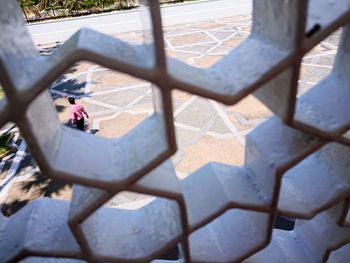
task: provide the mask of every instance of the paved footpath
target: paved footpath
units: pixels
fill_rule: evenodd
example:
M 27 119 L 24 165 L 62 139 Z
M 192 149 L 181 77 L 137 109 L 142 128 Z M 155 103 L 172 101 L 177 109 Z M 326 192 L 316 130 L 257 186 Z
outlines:
M 253 96 L 249 96 L 234 106 L 226 106 L 216 102 L 176 90 L 173 94 L 173 101 L 176 133 L 179 151 L 172 158 L 179 180 L 208 162 L 215 161 L 235 165 L 242 165 L 244 158 L 244 147 L 246 134 L 271 115 L 270 111 Z M 81 62 L 73 67 L 50 87 L 58 111 L 60 122 L 69 124 L 67 96 L 74 96 L 85 106 L 91 117 L 88 123 L 88 129 L 98 129 L 96 136 L 113 137 L 121 136 L 134 127 L 153 112 L 152 90 L 150 83 L 86 62 Z M 250 15 L 232 17 L 211 21 L 174 26 L 165 28 L 165 41 L 168 55 L 175 57 L 195 66 L 204 68 L 213 64 L 248 37 L 251 26 L 251 19 Z M 23 203 L 42 195 L 66 199 L 71 198 L 71 187 L 61 182 L 53 181 L 41 175 L 31 163 L 30 176 L 22 177 L 27 174 L 20 165 L 16 171 L 9 168 L 9 172 L 23 175 L 12 180 L 11 189 L 6 190 L 6 195 L 0 193 L 0 202 L 11 204 L 15 202 Z M 299 94 L 304 92 L 329 73 L 336 51 L 340 32 L 336 32 L 311 51 L 305 56 L 301 70 L 301 78 L 299 82 Z M 112 206 L 137 207 L 150 200 L 148 196 L 127 192 L 123 192 L 108 203 Z M 141 32 L 121 33 L 115 36 L 124 40 L 139 43 L 143 41 Z M 56 48 L 48 45 L 40 47 L 43 55 L 50 53 Z M 7 165 L 11 168 L 11 159 Z M 26 146 L 21 150 L 25 151 Z

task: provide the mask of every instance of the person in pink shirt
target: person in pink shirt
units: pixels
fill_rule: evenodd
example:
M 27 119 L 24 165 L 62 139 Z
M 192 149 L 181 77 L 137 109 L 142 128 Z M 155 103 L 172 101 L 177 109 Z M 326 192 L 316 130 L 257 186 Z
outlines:
M 70 110 L 70 118 L 73 125 L 74 126 L 78 129 L 84 131 L 84 118 L 83 114 L 85 114 L 88 119 L 89 117 L 83 106 L 79 105 L 81 104 L 76 104 L 75 99 L 76 98 L 70 97 L 69 96 L 68 100 L 71 105 Z

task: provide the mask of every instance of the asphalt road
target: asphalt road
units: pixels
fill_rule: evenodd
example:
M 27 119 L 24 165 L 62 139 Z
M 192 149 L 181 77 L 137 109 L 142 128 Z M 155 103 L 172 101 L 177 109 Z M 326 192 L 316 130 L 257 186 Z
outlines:
M 147 24 L 147 19 L 141 19 L 139 10 L 130 10 L 132 11 L 113 12 L 113 13 L 93 15 L 83 17 L 29 24 L 28 28 L 36 44 L 47 44 L 65 40 L 82 27 L 88 27 L 107 34 L 113 34 L 117 33 L 142 30 Z M 165 26 L 197 22 L 199 21 L 210 20 L 243 14 L 249 14 L 252 10 L 252 0 L 204 0 L 196 2 L 180 4 L 169 6 L 165 6 L 161 8 L 163 24 Z

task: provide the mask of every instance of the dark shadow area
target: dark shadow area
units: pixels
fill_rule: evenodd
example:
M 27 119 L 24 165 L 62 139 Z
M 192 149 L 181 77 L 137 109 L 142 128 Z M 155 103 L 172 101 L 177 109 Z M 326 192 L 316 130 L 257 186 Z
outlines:
M 290 218 L 282 216 L 277 216 L 276 221 L 274 227 L 275 229 L 279 229 L 288 231 L 292 231 L 294 228 L 295 223 L 295 219 L 294 218 Z
M 19 201 L 17 200 L 10 203 L 7 203 L 3 205 L 2 204 L 1 211 L 3 215 L 8 217 L 14 214 L 26 205 L 31 200 L 25 200 Z
M 95 134 L 100 130 L 98 129 L 90 129 L 89 133 L 94 135 Z
M 12 191 L 9 195 L 9 200 L 5 200 L 4 204 L 0 205 L 2 213 L 6 216 L 10 216 L 18 211 L 22 208 L 28 203 L 37 199 L 41 197 L 57 197 L 57 196 L 61 199 L 69 199 L 71 195 L 71 189 L 72 185 L 60 180 L 50 178 L 46 176 L 39 172 L 37 172 L 24 181 L 20 182 L 14 182 L 12 187 Z M 33 169 L 37 169 L 37 165 L 34 159 L 27 148 L 26 154 L 24 158 L 21 162 L 15 176 L 19 178 L 29 173 L 33 172 Z
M 176 246 L 175 246 L 167 251 L 164 255 L 158 258 L 158 259 L 163 260 L 178 260 L 179 258 L 179 248 L 177 244 Z
M 57 112 L 60 113 L 64 111 L 65 107 L 66 106 L 60 105 L 55 105 Z
M 67 186 L 67 184 L 70 188 L 72 185 L 62 181 L 55 179 L 50 178 L 40 173 L 39 173 L 31 177 L 35 179 L 33 181 L 33 179 L 22 183 L 21 190 L 25 192 L 23 193 L 28 193 L 29 191 L 33 191 L 33 194 L 36 195 L 47 197 L 52 197 L 53 194 L 59 194 L 61 190 Z
M 39 45 L 38 44 L 39 49 L 38 50 L 40 55 L 45 56 L 49 56 L 51 54 L 61 46 L 61 44 L 57 44 L 57 45 L 46 47 L 42 47 Z
M 89 96 L 91 94 L 86 94 L 85 92 L 85 88 L 86 82 L 75 79 L 70 79 L 54 87 L 50 92 L 52 98 L 55 104 L 56 109 L 58 113 L 62 113 L 66 108 L 68 106 L 69 106 L 67 101 L 67 105 L 61 105 L 56 102 L 56 100 L 61 99 L 68 99 L 69 96 L 76 97 L 76 98 Z M 56 93 L 54 91 L 62 92 L 67 93 L 68 96 L 64 96 Z M 58 83 L 59 79 L 55 82 Z M 60 81 L 64 81 L 64 77 L 63 79 Z
M 53 89 L 61 92 L 68 93 L 71 95 L 76 96 L 83 96 L 85 95 L 84 91 L 86 83 L 85 81 L 81 82 L 79 80 L 75 79 L 70 79 L 60 84 Z

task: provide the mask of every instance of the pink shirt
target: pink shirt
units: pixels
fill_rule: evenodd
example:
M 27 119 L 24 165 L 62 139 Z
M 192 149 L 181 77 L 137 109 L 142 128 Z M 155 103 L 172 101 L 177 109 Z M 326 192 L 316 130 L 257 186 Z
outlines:
M 79 119 L 83 118 L 83 114 L 84 110 L 83 106 L 82 106 L 78 104 L 73 104 L 72 106 L 71 104 L 70 111 L 70 116 L 71 120 L 81 120 Z

